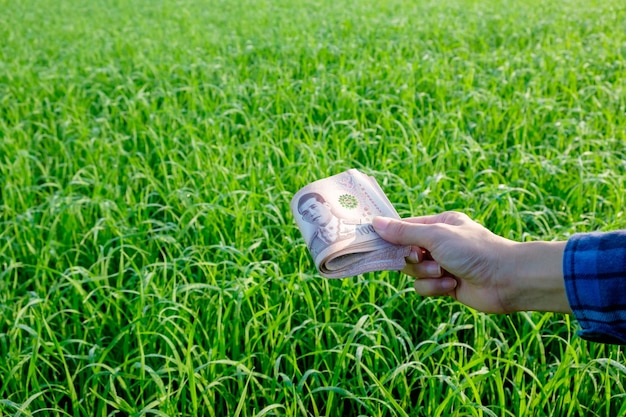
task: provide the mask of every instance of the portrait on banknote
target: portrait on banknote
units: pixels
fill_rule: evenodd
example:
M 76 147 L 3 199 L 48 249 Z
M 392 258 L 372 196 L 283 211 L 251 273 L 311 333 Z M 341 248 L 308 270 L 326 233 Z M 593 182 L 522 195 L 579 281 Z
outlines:
M 302 218 L 306 223 L 303 228 L 303 234 L 308 247 L 314 257 L 330 245 L 345 240 L 354 239 L 355 235 L 356 224 L 351 222 L 347 219 L 341 218 L 334 214 L 331 204 L 318 192 L 309 192 L 301 196 L 298 200 L 298 212 Z

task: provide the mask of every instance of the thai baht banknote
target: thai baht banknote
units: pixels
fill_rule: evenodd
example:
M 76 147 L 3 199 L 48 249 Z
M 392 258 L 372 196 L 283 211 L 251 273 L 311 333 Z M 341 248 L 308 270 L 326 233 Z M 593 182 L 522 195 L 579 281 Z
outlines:
M 406 264 L 405 258 L 410 254 L 410 246 L 399 246 L 386 242 L 375 231 L 372 225 L 372 219 L 377 216 L 399 218 L 398 214 L 375 179 L 355 169 L 351 169 L 336 175 L 316 181 L 304 187 L 295 194 L 291 202 L 291 210 L 319 272 L 325 278 L 341 278 L 353 276 L 366 272 L 388 270 L 402 270 Z

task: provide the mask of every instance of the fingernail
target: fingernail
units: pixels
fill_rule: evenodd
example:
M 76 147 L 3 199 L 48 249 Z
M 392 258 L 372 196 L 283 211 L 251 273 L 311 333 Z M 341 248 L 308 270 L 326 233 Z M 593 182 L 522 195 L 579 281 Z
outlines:
M 432 276 L 441 276 L 442 274 L 441 266 L 435 263 L 431 263 L 426 265 L 426 271 Z
M 412 249 L 408 257 L 408 261 L 412 263 L 418 263 L 419 261 L 419 259 L 417 251 L 413 250 Z
M 453 289 L 457 286 L 457 282 L 456 280 L 451 278 L 446 278 L 448 279 L 443 279 L 440 284 L 442 289 L 445 291 L 449 291 Z
M 377 231 L 384 231 L 388 226 L 390 222 L 390 219 L 385 217 L 378 216 L 373 219 L 372 224 Z

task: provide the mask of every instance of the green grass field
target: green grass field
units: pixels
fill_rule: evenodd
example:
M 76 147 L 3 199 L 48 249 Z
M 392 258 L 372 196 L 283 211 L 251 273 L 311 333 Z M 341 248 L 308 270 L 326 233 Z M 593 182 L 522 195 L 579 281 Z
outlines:
M 397 272 L 371 273 L 343 280 L 325 280 L 318 276 L 289 210 L 290 196 L 307 183 L 354 167 L 376 177 L 402 217 L 459 209 L 502 236 L 519 241 L 565 239 L 573 233 L 626 227 L 626 2 L 598 0 L 301 0 L 132 0 L 0 0 L 0 416 L 617 416 L 626 414 L 626 356 L 622 347 L 588 343 L 576 336 L 577 322 L 568 315 L 527 313 L 498 316 L 479 313 L 445 298 L 422 298 L 412 291 L 412 279 Z

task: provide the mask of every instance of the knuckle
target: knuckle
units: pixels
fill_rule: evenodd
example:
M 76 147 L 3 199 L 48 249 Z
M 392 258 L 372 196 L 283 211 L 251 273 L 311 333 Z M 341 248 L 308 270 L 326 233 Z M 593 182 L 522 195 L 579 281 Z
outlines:
M 406 223 L 402 222 L 398 222 L 397 224 L 396 222 L 396 226 L 395 230 L 392 230 L 393 233 L 399 236 L 406 237 L 409 233 L 409 229 Z
M 454 211 L 448 211 L 444 212 L 446 223 L 457 225 L 466 222 L 469 218 L 465 213 Z
M 397 222 L 395 230 L 391 231 L 394 237 L 395 238 L 402 242 L 409 243 L 413 241 L 414 235 L 414 229 L 412 224 L 404 222 Z

